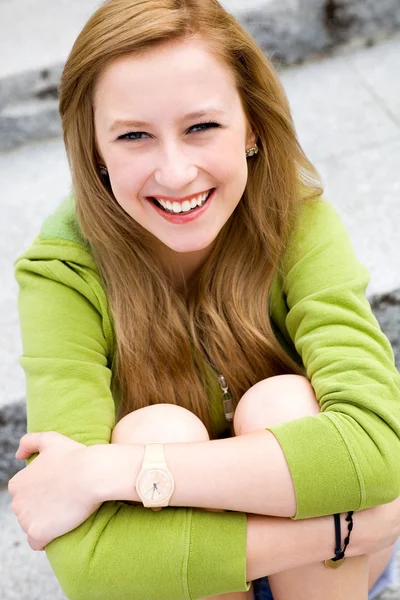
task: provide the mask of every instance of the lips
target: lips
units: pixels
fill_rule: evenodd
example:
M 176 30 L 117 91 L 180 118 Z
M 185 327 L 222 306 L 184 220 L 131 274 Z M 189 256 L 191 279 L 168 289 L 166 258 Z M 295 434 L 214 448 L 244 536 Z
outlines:
M 192 196 L 192 200 L 185 200 L 181 202 L 173 201 L 175 202 L 166 201 L 162 199 L 158 199 L 153 197 L 150 198 L 156 205 L 159 208 L 170 214 L 187 214 L 196 210 L 204 205 L 209 198 L 213 190 L 212 189 L 207 192 L 196 196 Z
M 213 188 L 210 192 L 208 197 L 203 204 L 203 205 L 192 210 L 185 212 L 175 213 L 169 210 L 165 210 L 154 198 L 148 197 L 147 199 L 149 203 L 160 216 L 167 221 L 174 224 L 186 224 L 202 216 L 206 212 L 213 201 L 216 192 L 216 188 Z

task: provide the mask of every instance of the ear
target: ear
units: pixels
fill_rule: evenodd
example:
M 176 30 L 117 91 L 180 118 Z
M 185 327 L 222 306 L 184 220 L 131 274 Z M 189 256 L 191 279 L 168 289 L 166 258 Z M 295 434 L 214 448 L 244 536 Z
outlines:
M 254 147 L 257 141 L 257 137 L 255 133 L 250 129 L 247 130 L 246 144 L 246 148 L 249 148 Z

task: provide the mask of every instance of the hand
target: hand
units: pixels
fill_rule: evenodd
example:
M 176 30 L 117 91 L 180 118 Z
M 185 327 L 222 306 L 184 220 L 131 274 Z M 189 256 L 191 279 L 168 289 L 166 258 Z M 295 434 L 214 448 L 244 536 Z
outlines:
M 95 496 L 93 481 L 96 474 L 96 466 L 91 448 L 86 446 L 56 432 L 27 433 L 22 437 L 16 455 L 18 460 L 26 460 L 30 455 L 39 452 L 38 456 L 32 460 L 30 464 L 16 474 L 8 483 L 8 490 L 13 499 L 11 507 L 27 537 L 30 547 L 34 550 L 41 550 L 54 539 L 76 528 L 91 516 L 102 504 Z

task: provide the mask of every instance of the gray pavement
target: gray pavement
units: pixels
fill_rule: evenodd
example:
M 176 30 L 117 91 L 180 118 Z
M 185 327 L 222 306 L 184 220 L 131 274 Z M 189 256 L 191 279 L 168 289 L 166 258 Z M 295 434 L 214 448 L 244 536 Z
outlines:
M 64 62 L 73 43 L 80 30 L 93 11 L 101 4 L 101 0 L 81 0 L 77 1 L 65 0 L 58 0 L 54 3 L 50 0 L 1 0 L 0 5 L 0 55 L 8 59 L 0 61 L 0 78 L 25 72 L 31 69 L 46 68 L 58 62 Z
M 340 7 L 330 9 L 326 0 L 220 0 L 223 6 L 245 23 L 265 48 L 279 49 L 279 54 L 289 62 L 303 57 L 310 52 L 329 48 L 358 34 L 374 38 L 395 29 L 400 25 L 400 6 L 397 0 L 380 0 L 378 6 L 370 0 L 341 0 Z M 0 79 L 33 69 L 47 68 L 65 60 L 75 38 L 92 12 L 102 4 L 101 0 L 19 0 L 0 0 L 0 56 L 7 58 L 0 62 Z
M 306 153 L 318 168 L 325 183 L 325 197 L 336 207 L 348 230 L 358 259 L 370 270 L 371 280 L 367 292 L 369 296 L 386 293 L 400 287 L 400 225 L 400 78 L 400 34 L 376 46 L 279 71 L 290 101 L 300 141 Z M 35 237 L 45 216 L 57 206 L 69 191 L 70 179 L 62 142 L 59 137 L 24 146 L 11 152 L 0 153 L 0 169 L 2 184 L 1 204 L 3 217 L 0 223 L 0 272 L 2 276 L 0 295 L 0 319 L 1 341 L 0 379 L 1 383 L 0 408 L 24 400 L 24 376 L 16 360 L 21 353 L 17 313 L 17 287 L 13 276 L 12 261 Z M 0 596 L 1 600 L 57 600 L 63 596 L 44 554 L 31 551 L 14 515 L 9 508 L 10 499 L 7 489 L 0 490 Z M 392 600 L 400 598 L 400 589 L 385 591 L 381 600 Z
M 55 3 L 51 0 L 0 0 L 0 55 L 4 57 L 0 64 L 0 150 L 6 150 L 24 143 L 60 134 L 60 129 L 57 108 L 57 89 L 62 66 L 77 34 L 89 16 L 101 2 L 97 0 L 59 0 Z M 351 49 L 365 44 L 372 45 L 400 28 L 400 0 L 309 0 L 222 0 L 222 4 L 236 17 L 255 39 L 265 53 L 283 64 L 297 64 L 312 56 L 330 53 L 347 46 Z

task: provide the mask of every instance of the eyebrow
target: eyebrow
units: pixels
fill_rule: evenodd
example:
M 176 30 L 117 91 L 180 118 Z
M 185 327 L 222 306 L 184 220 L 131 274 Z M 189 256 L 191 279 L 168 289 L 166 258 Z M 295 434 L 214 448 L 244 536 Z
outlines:
M 150 123 L 141 121 L 123 120 L 115 120 L 112 124 L 109 130 L 110 134 L 121 127 L 130 128 L 150 127 L 152 125 Z M 210 113 L 223 115 L 226 114 L 224 111 L 214 108 L 210 107 L 210 108 L 189 113 L 183 116 L 181 120 L 184 121 L 191 119 L 201 118 L 205 116 Z

